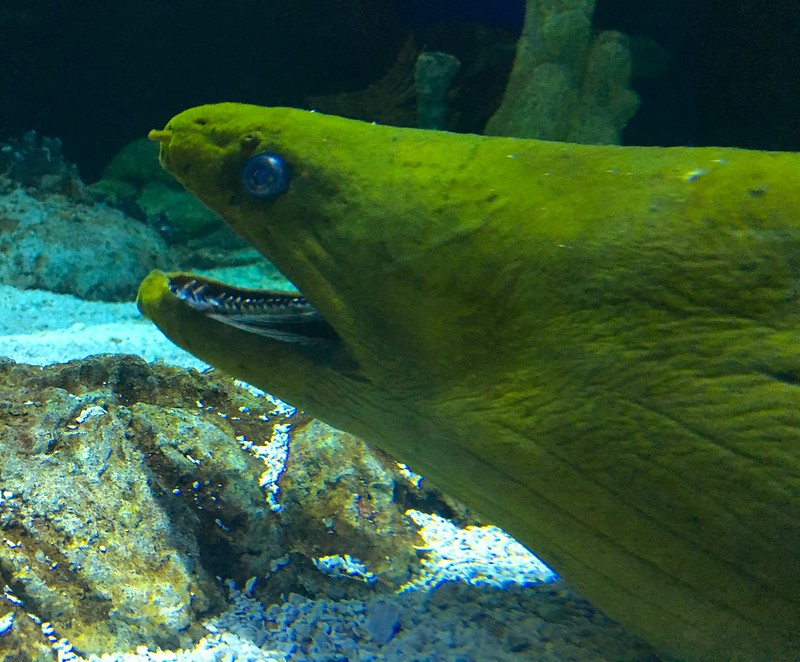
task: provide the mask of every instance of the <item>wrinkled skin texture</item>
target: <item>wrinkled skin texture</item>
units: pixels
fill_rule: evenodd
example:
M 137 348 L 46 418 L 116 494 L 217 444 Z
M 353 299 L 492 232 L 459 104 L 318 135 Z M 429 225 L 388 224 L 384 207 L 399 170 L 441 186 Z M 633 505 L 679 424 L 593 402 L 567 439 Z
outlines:
M 800 648 L 800 361 L 797 356 L 800 321 L 800 155 L 713 148 L 631 148 L 588 146 L 395 129 L 295 110 L 224 104 L 186 110 L 157 133 L 163 166 L 287 274 L 337 331 L 343 344 L 327 357 L 218 324 L 187 309 L 168 292 L 166 277 L 156 271 L 141 286 L 139 306 L 173 341 L 223 370 L 247 380 L 388 451 L 516 536 L 605 611 L 664 650 L 695 660 L 791 660 Z M 282 155 L 293 169 L 288 191 L 273 201 L 250 200 L 242 189 L 239 172 L 248 155 L 266 151 Z

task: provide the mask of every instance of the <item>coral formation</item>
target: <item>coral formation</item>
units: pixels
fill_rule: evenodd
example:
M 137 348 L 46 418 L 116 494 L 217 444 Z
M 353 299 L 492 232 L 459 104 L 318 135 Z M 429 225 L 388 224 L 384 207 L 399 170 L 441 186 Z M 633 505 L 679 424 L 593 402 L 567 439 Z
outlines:
M 392 462 L 380 458 L 361 440 L 345 433 L 331 434 L 331 428 L 318 421 L 312 421 L 302 427 L 303 434 L 293 434 L 287 468 L 281 482 L 281 505 L 293 514 L 294 533 L 287 534 L 287 551 L 301 551 L 312 557 L 338 556 L 343 558 L 350 552 L 366 565 L 365 570 L 385 583 L 397 586 L 410 579 L 411 559 L 408 555 L 417 537 L 405 537 L 406 521 L 398 510 L 398 471 Z M 349 567 L 347 563 L 333 564 L 337 567 Z M 404 539 L 408 546 L 404 547 L 398 543 Z M 352 544 L 355 535 L 358 539 L 358 544 Z M 324 567 L 333 567 L 329 561 Z
M 630 54 L 626 38 L 618 32 L 605 31 L 595 35 L 590 27 L 596 0 L 527 0 L 525 23 L 519 42 L 515 62 L 501 105 L 485 126 L 485 134 L 584 143 L 619 144 L 622 129 L 638 107 L 638 96 L 628 88 L 631 71 Z

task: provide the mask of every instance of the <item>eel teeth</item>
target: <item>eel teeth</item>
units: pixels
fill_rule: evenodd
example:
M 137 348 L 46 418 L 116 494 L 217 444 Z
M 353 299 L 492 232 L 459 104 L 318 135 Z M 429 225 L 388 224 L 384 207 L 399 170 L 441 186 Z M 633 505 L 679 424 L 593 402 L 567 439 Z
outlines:
M 269 290 L 253 290 L 234 287 L 189 276 L 173 276 L 169 282 L 169 289 L 174 296 L 196 312 L 242 330 L 285 342 L 315 346 L 333 346 L 339 339 L 335 331 L 307 299 L 292 292 Z

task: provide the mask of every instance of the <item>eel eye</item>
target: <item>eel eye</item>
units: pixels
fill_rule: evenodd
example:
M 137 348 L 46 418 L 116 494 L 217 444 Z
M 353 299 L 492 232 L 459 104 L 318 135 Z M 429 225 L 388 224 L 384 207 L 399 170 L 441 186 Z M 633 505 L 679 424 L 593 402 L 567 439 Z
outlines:
M 267 200 L 275 198 L 287 190 L 289 183 L 289 166 L 282 157 L 274 153 L 264 152 L 250 157 L 245 163 L 242 170 L 242 181 L 245 191 L 253 197 L 260 200 Z

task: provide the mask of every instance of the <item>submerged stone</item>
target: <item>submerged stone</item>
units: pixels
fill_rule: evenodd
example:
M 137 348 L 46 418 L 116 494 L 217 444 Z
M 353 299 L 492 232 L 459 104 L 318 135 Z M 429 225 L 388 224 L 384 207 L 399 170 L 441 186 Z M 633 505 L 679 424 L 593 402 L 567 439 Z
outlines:
M 134 356 L 100 356 L 43 368 L 4 361 L 0 368 L 0 579 L 20 601 L 17 622 L 27 621 L 26 613 L 35 614 L 83 653 L 151 647 L 174 648 L 187 645 L 206 633 L 200 622 L 225 608 L 225 590 L 217 578 L 230 578 L 242 585 L 252 576 L 273 578 L 248 585 L 263 599 L 275 598 L 288 587 L 307 594 L 322 591 L 346 597 L 372 590 L 362 582 L 340 581 L 316 571 L 312 558 L 356 550 L 387 589 L 397 588 L 415 561 L 413 524 L 401 515 L 407 506 L 393 501 L 392 480 L 402 478 L 358 442 L 222 377 L 147 363 Z M 274 427 L 289 425 L 299 467 L 276 497 L 286 506 L 277 514 L 268 507 L 262 480 L 266 467 L 257 449 L 268 444 Z M 358 509 L 354 486 L 362 484 L 370 509 Z M 17 643 L 23 630 L 15 626 L 7 636 Z

